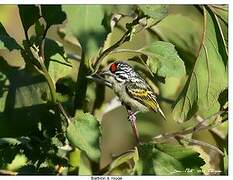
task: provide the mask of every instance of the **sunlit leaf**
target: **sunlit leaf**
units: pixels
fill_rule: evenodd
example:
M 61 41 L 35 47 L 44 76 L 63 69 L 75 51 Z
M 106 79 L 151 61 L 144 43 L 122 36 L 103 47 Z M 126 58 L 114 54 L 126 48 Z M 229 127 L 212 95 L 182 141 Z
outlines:
M 84 151 L 90 159 L 96 162 L 98 162 L 100 157 L 100 149 L 99 144 L 100 146 L 99 139 L 101 134 L 100 131 L 99 127 L 99 123 L 95 117 L 88 113 L 85 113 L 85 114 L 82 112 L 78 113 L 69 126 L 67 130 L 67 136 L 71 144 L 72 144 L 76 147 Z
M 223 37 L 226 41 L 226 46 L 228 43 L 228 5 L 210 5 L 208 6 L 212 12 L 215 16 L 216 20 L 217 21 L 219 26 L 220 26 L 219 28 L 221 32 L 224 37 Z
M 118 157 L 114 160 L 113 161 L 110 165 L 109 169 L 108 171 L 110 172 L 119 166 L 125 163 L 130 162 L 128 161 L 134 159 L 134 158 L 136 155 L 136 151 L 134 150 L 135 151 L 130 151 L 125 153 Z
M 192 73 L 189 77 L 186 83 L 185 87 L 178 100 L 175 106 L 174 111 L 174 116 L 176 121 L 182 122 L 192 117 L 196 112 L 205 118 L 219 111 L 220 105 L 218 101 L 219 94 L 227 87 L 227 69 L 226 65 L 227 59 L 227 55 L 225 49 L 220 48 L 224 46 L 223 44 L 223 39 L 218 35 L 219 30 L 215 20 L 212 13 L 204 8 L 204 18 L 203 41 L 200 50 L 199 54 L 193 67 Z
M 45 63 L 48 69 L 48 71 L 50 75 L 54 81 L 55 82 L 60 78 L 64 77 L 71 73 L 72 68 L 72 64 L 69 62 L 67 60 L 64 48 L 62 44 L 60 42 L 52 40 L 53 39 L 46 39 L 45 44 Z
M 79 171 L 79 175 L 90 175 L 88 176 L 92 175 L 91 163 L 85 152 L 81 151 L 80 156 L 80 164 Z
M 136 165 L 137 173 L 140 175 L 193 175 L 202 174 L 200 168 L 204 163 L 203 161 L 196 152 L 192 151 L 192 149 L 184 147 L 180 145 L 172 144 L 161 144 L 157 145 L 149 144 L 143 144 L 145 145 L 140 145 L 138 149 L 139 155 L 139 159 Z
M 66 12 L 68 21 L 66 28 L 76 35 L 80 42 L 84 52 L 87 57 L 89 57 L 98 52 L 98 49 L 102 44 L 105 37 L 104 27 L 102 25 L 102 20 L 104 16 L 104 13 L 101 5 L 63 5 L 63 10 Z
M 201 23 L 190 18 L 190 17 L 179 14 L 170 14 L 166 17 L 159 23 L 155 26 L 152 27 L 152 29 L 161 40 L 169 42 L 175 45 L 175 47 L 183 61 L 184 61 L 187 73 L 189 74 L 191 70 L 193 63 L 195 60 L 199 49 L 201 37 Z
M 146 15 L 153 18 L 154 20 L 159 21 L 165 17 L 168 13 L 168 5 L 162 4 L 164 5 L 158 5 L 152 4 L 154 5 L 139 5 L 139 7 L 143 12 Z
M 27 137 L 16 138 L 12 138 L 8 137 L 10 138 L 0 138 L 0 145 L 6 144 L 13 145 L 18 145 L 22 143 L 27 143 L 30 139 Z
M 155 41 L 155 42 L 139 51 L 148 56 L 147 63 L 147 64 L 152 72 L 160 76 L 165 77 L 181 76 L 185 74 L 185 67 L 183 61 L 181 60 L 174 47 L 175 46 L 170 43 L 161 41 Z
M 206 152 L 205 152 L 203 148 L 199 146 L 193 146 L 192 149 L 200 154 L 200 157 L 204 160 L 205 164 L 201 167 L 202 171 L 205 175 L 215 175 L 213 174 L 215 170 L 217 172 L 216 168 L 214 163 L 211 162 L 215 160 L 213 159 L 216 158 L 212 156 Z

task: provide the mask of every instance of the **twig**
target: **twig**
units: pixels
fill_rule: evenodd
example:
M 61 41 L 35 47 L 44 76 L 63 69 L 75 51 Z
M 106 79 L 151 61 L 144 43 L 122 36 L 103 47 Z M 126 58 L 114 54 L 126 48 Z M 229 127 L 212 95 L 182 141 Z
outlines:
M 136 139 L 137 145 L 140 144 L 139 132 L 138 131 L 136 124 L 136 113 L 132 112 L 126 105 L 126 107 L 128 114 L 128 120 L 130 121 L 133 132 Z
M 224 154 L 221 150 L 214 146 L 205 142 L 189 138 L 187 138 L 181 135 L 177 135 L 176 137 L 177 137 L 192 144 L 193 144 L 206 147 L 213 150 L 217 152 L 223 156 L 224 156 Z
M 45 61 L 44 48 L 46 36 L 47 32 L 49 28 L 49 26 L 47 26 L 43 34 L 42 40 L 40 46 L 39 44 L 39 49 L 36 47 L 34 47 L 34 49 L 36 52 L 36 57 L 40 65 L 41 70 L 36 66 L 35 66 L 38 71 L 39 72 L 46 78 L 50 91 L 51 96 L 52 100 L 53 103 L 58 105 L 58 107 L 61 112 L 65 118 L 68 125 L 70 122 L 70 120 L 61 103 L 57 102 L 56 95 L 56 89 L 55 84 L 53 80 L 48 72 L 48 71 L 44 63 Z
M 130 121 L 133 132 L 136 138 L 137 144 L 141 143 L 140 142 L 139 135 L 136 124 L 136 121 Z M 135 117 L 136 119 L 136 116 Z
M 45 59 L 44 55 L 44 51 L 45 41 L 46 35 L 50 26 L 46 26 L 45 31 L 43 33 L 42 40 L 39 46 L 39 56 L 42 57 L 43 61 Z
M 153 138 L 152 142 L 155 143 L 161 143 L 162 141 L 166 141 L 170 139 L 181 139 L 188 142 L 202 146 L 204 146 L 213 150 L 221 154 L 221 155 L 225 155 L 224 154 L 221 150 L 214 146 L 204 142 L 189 138 L 187 138 L 184 136 L 198 131 L 199 131 L 212 128 L 216 126 L 214 123 L 214 125 L 212 124 L 204 126 L 206 125 L 203 123 L 210 119 L 214 116 L 218 115 L 222 113 L 222 111 L 220 111 L 198 123 L 195 127 L 186 130 L 180 131 L 182 132 L 177 132 L 171 133 L 161 134 Z
M 61 112 L 65 118 L 67 122 L 68 126 L 69 125 L 71 121 L 70 120 L 68 116 L 61 103 L 59 101 L 58 106 L 58 107 Z
M 41 53 L 41 49 L 37 49 L 39 48 L 34 46 L 33 48 L 35 52 L 36 53 L 32 53 L 37 57 L 35 57 L 39 63 L 40 67 L 40 70 L 39 68 L 35 68 L 40 71 L 38 72 L 45 76 L 44 77 L 47 81 L 50 91 L 52 100 L 53 103 L 56 104 L 56 93 L 55 82 L 54 84 L 53 80 L 49 74 L 46 67 L 44 63 L 44 59 L 43 58 L 44 56 L 42 52 Z M 42 42 L 42 44 L 44 40 L 43 38 Z M 42 47 L 44 46 L 39 46 Z M 43 73 L 40 72 L 42 71 Z
M 161 134 L 153 138 L 154 141 L 158 141 L 159 143 L 159 141 L 175 137 L 175 136 L 184 135 L 190 134 L 198 131 L 209 129 L 215 127 L 212 125 L 208 125 L 204 126 L 203 123 L 210 119 L 214 116 L 218 115 L 222 113 L 222 111 L 218 112 L 211 116 L 198 123 L 198 124 L 191 128 L 181 131 L 170 133 Z
M 119 40 L 114 44 L 105 50 L 98 56 L 94 65 L 93 64 L 94 73 L 96 73 L 97 72 L 101 62 L 107 55 L 117 48 L 123 43 L 125 42 L 130 35 L 131 31 L 132 30 L 128 30 L 121 38 L 120 40 Z

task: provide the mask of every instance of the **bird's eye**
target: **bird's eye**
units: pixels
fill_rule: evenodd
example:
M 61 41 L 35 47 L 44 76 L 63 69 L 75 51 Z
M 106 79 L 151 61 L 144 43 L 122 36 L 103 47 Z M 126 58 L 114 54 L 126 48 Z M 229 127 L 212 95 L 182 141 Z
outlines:
M 113 73 L 115 73 L 117 68 L 117 64 L 115 63 L 113 63 L 110 67 L 110 71 Z

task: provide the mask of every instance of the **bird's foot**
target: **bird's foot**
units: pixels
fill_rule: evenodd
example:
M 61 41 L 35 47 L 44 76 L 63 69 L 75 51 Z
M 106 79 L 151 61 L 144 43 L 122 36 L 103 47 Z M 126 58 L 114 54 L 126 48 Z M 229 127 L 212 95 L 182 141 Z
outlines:
M 128 110 L 128 115 L 129 113 L 128 120 L 131 122 L 136 122 L 136 116 L 137 112 L 134 112 L 130 110 Z
M 128 117 L 129 121 L 132 122 L 136 122 L 136 117 L 134 113 L 132 115 L 131 113 Z

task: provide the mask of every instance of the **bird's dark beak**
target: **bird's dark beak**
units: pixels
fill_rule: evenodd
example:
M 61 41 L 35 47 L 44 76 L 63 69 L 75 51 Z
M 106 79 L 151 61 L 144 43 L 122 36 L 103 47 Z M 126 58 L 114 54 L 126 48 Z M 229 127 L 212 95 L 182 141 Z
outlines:
M 99 75 L 102 76 L 111 76 L 112 75 L 110 71 L 108 70 L 107 70 L 100 72 Z
M 106 75 L 110 75 L 110 72 L 106 71 L 102 71 L 102 72 L 95 74 L 87 76 L 85 76 L 89 79 L 91 79 L 97 82 L 98 83 L 103 84 L 111 88 L 112 86 L 112 84 L 103 77 Z

